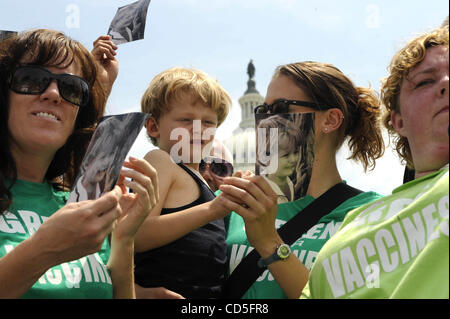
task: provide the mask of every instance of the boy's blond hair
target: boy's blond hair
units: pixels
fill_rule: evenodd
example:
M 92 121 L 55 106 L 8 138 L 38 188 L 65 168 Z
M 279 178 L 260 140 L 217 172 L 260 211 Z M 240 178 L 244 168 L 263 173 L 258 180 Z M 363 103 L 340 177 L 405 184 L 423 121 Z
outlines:
M 153 78 L 141 99 L 141 111 L 150 114 L 157 122 L 161 116 L 170 111 L 169 106 L 171 102 L 180 98 L 187 93 L 193 94 L 210 107 L 217 113 L 218 121 L 218 127 L 222 124 L 228 114 L 230 108 L 232 103 L 229 95 L 216 80 L 214 80 L 201 70 L 176 67 L 164 71 L 157 75 Z M 150 136 L 150 138 L 156 146 L 156 140 Z

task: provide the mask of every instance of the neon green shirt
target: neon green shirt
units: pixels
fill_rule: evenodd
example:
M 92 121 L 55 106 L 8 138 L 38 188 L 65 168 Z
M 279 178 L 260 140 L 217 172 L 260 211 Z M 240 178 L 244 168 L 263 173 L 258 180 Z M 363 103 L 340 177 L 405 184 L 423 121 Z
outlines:
M 448 164 L 445 169 L 405 184 L 394 190 L 391 195 L 352 211 L 346 217 L 337 233 L 321 250 L 311 271 L 309 281 L 302 294 L 302 298 L 362 298 L 366 299 L 383 298 L 449 298 L 449 177 Z
M 87 256 L 75 261 L 67 262 L 49 269 L 21 298 L 113 298 L 113 290 L 111 278 L 106 266 L 110 252 L 110 247 L 106 239 L 100 252 Z M 65 205 L 70 192 L 55 191 L 51 184 L 47 182 L 41 184 L 18 180 L 12 188 L 13 202 L 11 206 L 0 215 L 0 259 L 20 243 L 32 235 L 52 214 Z
M 312 266 L 318 252 L 326 242 L 337 230 L 347 212 L 355 208 L 382 197 L 378 194 L 373 192 L 366 192 L 350 198 L 328 214 L 322 217 L 315 226 L 310 229 L 290 247 L 292 251 L 309 270 Z M 226 241 L 228 246 L 228 275 L 232 272 L 245 256 L 251 252 L 254 248 L 250 246 L 246 236 L 243 218 L 233 211 L 230 215 Z M 249 289 L 244 295 L 243 298 L 257 299 L 268 298 L 272 299 L 287 298 L 282 290 L 274 279 L 270 272 L 266 269 L 263 273 Z M 288 221 L 304 208 L 314 201 L 313 196 L 306 196 L 298 200 L 278 205 L 276 224 L 277 229 Z

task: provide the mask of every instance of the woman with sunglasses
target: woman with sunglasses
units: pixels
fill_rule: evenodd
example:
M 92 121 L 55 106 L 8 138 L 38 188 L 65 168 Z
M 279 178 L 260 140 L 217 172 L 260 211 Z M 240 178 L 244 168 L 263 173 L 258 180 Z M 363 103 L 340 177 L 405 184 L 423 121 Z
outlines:
M 156 202 L 153 187 L 156 175 L 152 167 L 143 160 L 131 159 L 123 165 L 130 169 L 122 172 L 118 185 L 113 190 L 96 200 L 65 204 L 96 124 L 103 114 L 107 97 L 118 72 L 118 63 L 114 56 L 116 47 L 107 36 L 99 37 L 94 43 L 92 54 L 82 45 L 57 31 L 40 29 L 23 33 L 0 43 L 0 270 L 0 297 L 7 298 L 134 298 L 133 273 L 134 234 Z M 125 186 L 132 188 L 137 195 L 127 193 Z M 105 238 L 112 232 L 109 242 Z M 133 178 L 133 183 L 124 177 Z
M 223 178 L 233 175 L 233 159 L 231 154 L 224 144 L 218 140 L 214 138 L 210 152 L 211 156 L 209 156 L 203 159 L 202 160 L 199 166 L 199 171 L 202 176 L 208 184 L 213 192 L 216 192 L 223 183 Z
M 362 193 L 347 200 L 319 220 L 316 225 L 301 236 L 290 248 L 285 246 L 276 229 L 299 213 L 328 190 L 343 181 L 336 164 L 336 153 L 346 140 L 352 154 L 350 158 L 361 162 L 365 169 L 374 167 L 376 159 L 383 155 L 384 145 L 380 128 L 380 102 L 370 89 L 355 86 L 340 70 L 330 64 L 314 62 L 301 62 L 281 66 L 277 68 L 268 88 L 264 104 L 256 108 L 255 112 L 275 114 L 280 113 L 294 113 L 315 112 L 315 127 L 314 162 L 308 189 L 305 197 L 292 202 L 277 205 L 277 195 L 261 176 L 226 177 L 221 187 L 223 204 L 234 212 L 230 218 L 227 239 L 229 258 L 229 267 L 231 271 L 240 263 L 243 257 L 255 248 L 261 257 L 266 270 L 246 292 L 243 298 L 298 298 L 307 281 L 309 271 L 318 252 L 324 244 L 337 229 L 348 211 L 379 198 L 378 194 L 371 192 Z M 281 257 L 279 247 L 283 247 L 285 251 Z

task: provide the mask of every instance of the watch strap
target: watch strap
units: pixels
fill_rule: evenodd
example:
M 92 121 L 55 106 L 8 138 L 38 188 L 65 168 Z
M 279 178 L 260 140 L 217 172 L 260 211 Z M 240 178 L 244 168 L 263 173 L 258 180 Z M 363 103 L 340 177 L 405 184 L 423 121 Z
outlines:
M 260 268 L 264 268 L 271 264 L 272 263 L 279 260 L 283 260 L 287 259 L 290 255 L 291 253 L 290 246 L 286 244 L 282 244 L 277 246 L 274 253 L 270 256 L 264 259 L 262 258 L 259 259 L 257 263 Z M 288 251 L 288 253 L 283 259 L 280 255 L 280 249 L 284 247 L 286 247 Z
M 262 268 L 266 267 L 272 263 L 278 260 L 280 260 L 280 258 L 277 253 L 277 249 L 274 254 L 273 254 L 267 258 L 263 259 L 264 258 L 260 258 L 257 263 L 260 268 Z

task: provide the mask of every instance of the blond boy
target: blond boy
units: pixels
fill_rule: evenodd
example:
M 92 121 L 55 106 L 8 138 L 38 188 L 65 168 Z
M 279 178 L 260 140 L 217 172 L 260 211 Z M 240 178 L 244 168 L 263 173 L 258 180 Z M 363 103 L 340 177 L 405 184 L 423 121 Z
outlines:
M 146 124 L 147 133 L 152 142 L 160 149 L 149 152 L 144 158 L 158 171 L 160 200 L 140 229 L 135 241 L 136 259 L 135 277 L 137 297 L 149 297 L 154 290 L 142 288 L 160 287 L 173 296 L 192 298 L 216 298 L 220 296 L 222 282 L 225 274 L 226 258 L 225 228 L 223 219 L 229 212 L 214 195 L 205 182 L 198 171 L 202 153 L 206 152 L 214 138 L 215 129 L 224 121 L 231 105 L 231 98 L 221 86 L 202 71 L 182 68 L 172 68 L 157 75 L 151 82 L 142 98 L 141 110 L 152 115 Z

